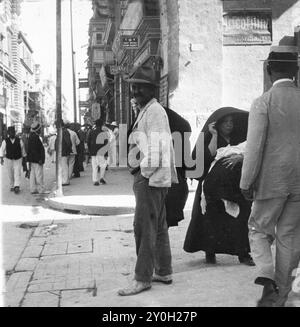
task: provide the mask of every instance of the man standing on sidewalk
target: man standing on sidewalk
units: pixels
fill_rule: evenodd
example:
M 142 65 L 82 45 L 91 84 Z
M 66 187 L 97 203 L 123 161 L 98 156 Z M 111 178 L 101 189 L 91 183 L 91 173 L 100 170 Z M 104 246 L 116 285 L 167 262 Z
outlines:
M 29 164 L 30 176 L 30 190 L 31 194 L 45 194 L 44 185 L 44 175 L 43 168 L 45 161 L 45 150 L 42 141 L 40 137 L 41 130 L 41 126 L 38 122 L 34 122 L 31 127 L 31 132 L 28 141 L 28 149 L 27 160 Z
M 128 81 L 131 85 L 133 95 L 141 108 L 129 139 L 130 146 L 128 160 L 131 171 L 134 176 L 133 188 L 136 200 L 136 204 L 134 220 L 134 230 L 136 245 L 137 260 L 135 268 L 135 275 L 133 283 L 126 288 L 119 290 L 118 294 L 122 296 L 134 295 L 150 288 L 153 281 L 170 284 L 172 280 L 171 252 L 166 217 L 165 200 L 168 189 L 172 183 L 178 183 L 175 165 L 175 158 L 168 118 L 164 109 L 155 98 L 155 89 L 157 85 L 156 73 L 151 67 L 140 66 Z
M 3 157 L 6 156 L 6 163 L 8 174 L 10 186 L 10 191 L 14 191 L 17 195 L 20 190 L 21 173 L 22 165 L 22 157 L 25 158 L 26 154 L 25 147 L 23 141 L 16 136 L 15 129 L 13 125 L 8 128 L 8 136 L 2 143 L 0 151 L 0 155 L 1 165 L 3 165 L 4 161 Z
M 107 165 L 107 150 L 105 151 L 107 147 L 108 141 L 109 136 L 108 136 L 107 132 L 103 131 L 103 126 L 104 122 L 99 118 L 96 122 L 96 128 L 91 131 L 88 137 L 87 141 L 89 152 L 91 156 L 92 162 L 92 178 L 94 186 L 104 185 L 107 183 L 104 179 L 105 174 Z M 98 175 L 100 171 L 100 176 Z
M 267 70 L 273 84 L 272 88 L 254 101 L 250 110 L 246 151 L 244 159 L 240 186 L 244 195 L 248 199 L 254 198 L 252 209 L 249 221 L 249 236 L 252 254 L 258 269 L 258 276 L 254 283 L 264 286 L 262 296 L 257 305 L 261 307 L 284 306 L 291 289 L 293 270 L 298 267 L 300 256 L 300 130 L 300 89 L 296 87 L 294 82 L 298 71 L 298 56 L 296 47 L 277 46 L 272 48 L 268 58 Z M 276 251 L 275 270 L 273 264 L 271 246 L 276 239 Z
M 70 185 L 70 179 L 73 173 L 73 170 L 75 161 L 75 157 L 77 153 L 76 146 L 79 145 L 80 141 L 76 133 L 69 129 L 67 124 L 62 123 L 62 186 L 66 186 Z M 57 148 L 57 138 L 56 140 L 56 150 Z
M 69 169 L 69 178 L 71 178 L 73 174 L 74 166 L 75 162 L 75 158 L 77 154 L 77 147 L 80 143 L 80 141 L 75 131 L 72 130 L 70 124 L 67 124 L 67 129 L 70 134 L 70 137 L 72 145 L 72 151 L 69 157 L 68 167 Z

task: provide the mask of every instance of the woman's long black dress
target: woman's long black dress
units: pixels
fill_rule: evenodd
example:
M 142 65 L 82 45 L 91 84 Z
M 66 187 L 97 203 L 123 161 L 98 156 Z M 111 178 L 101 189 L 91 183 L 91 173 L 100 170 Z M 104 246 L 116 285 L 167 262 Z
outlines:
M 230 140 L 230 145 L 236 145 L 246 140 L 248 112 L 233 108 L 221 108 L 214 113 L 208 120 L 203 129 L 205 135 L 204 142 L 204 173 L 199 179 L 199 183 L 195 195 L 191 220 L 189 225 L 184 243 L 184 250 L 187 252 L 196 252 L 201 250 L 212 253 L 221 253 L 235 255 L 244 255 L 250 252 L 248 236 L 248 228 L 247 224 L 251 209 L 251 203 L 245 200 L 240 192 L 239 185 L 241 174 L 241 164 L 236 165 L 233 170 L 226 168 L 222 164 L 221 160 L 217 162 L 209 173 L 208 172 L 210 165 L 214 159 L 209 152 L 208 146 L 210 142 L 211 136 L 208 130 L 208 124 L 213 121 L 217 121 L 225 116 L 231 114 L 234 118 L 234 125 L 235 127 Z M 223 201 L 221 199 L 229 200 L 238 204 L 240 208 L 240 212 L 237 219 L 226 213 Z M 202 213 L 201 207 L 202 181 L 207 205 L 205 214 Z M 219 135 L 217 142 L 217 148 L 223 147 L 228 145 L 227 141 Z

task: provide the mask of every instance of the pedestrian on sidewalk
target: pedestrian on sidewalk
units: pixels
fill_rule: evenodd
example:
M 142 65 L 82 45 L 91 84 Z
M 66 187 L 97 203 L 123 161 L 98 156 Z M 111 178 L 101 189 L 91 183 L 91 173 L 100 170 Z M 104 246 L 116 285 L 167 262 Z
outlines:
M 76 152 L 74 165 L 73 170 L 73 177 L 77 178 L 80 177 L 80 172 L 84 171 L 83 165 L 84 157 L 84 135 L 82 130 L 81 129 L 81 125 L 78 123 L 74 123 L 70 125 L 71 129 L 71 130 L 75 132 L 80 142 L 76 147 Z
M 110 162 L 110 166 L 115 167 L 117 167 L 119 164 L 119 129 L 117 124 L 115 121 L 109 124 L 110 133 L 109 152 Z
M 92 129 L 92 125 L 89 123 L 85 123 L 83 133 L 84 131 L 84 154 L 85 158 L 84 159 L 85 167 L 87 167 L 89 163 L 90 158 L 90 154 L 89 153 L 87 141 L 88 141 L 89 135 Z
M 91 131 L 88 137 L 87 141 L 89 152 L 91 156 L 92 162 L 92 180 L 95 186 L 103 185 L 107 184 L 104 178 L 105 176 L 107 164 L 107 156 L 108 148 L 109 136 L 107 132 L 104 127 L 104 123 L 102 119 L 98 119 L 96 122 L 96 128 Z
M 28 141 L 28 147 L 27 162 L 29 163 L 30 177 L 30 190 L 31 194 L 42 194 L 46 193 L 44 187 L 44 175 L 43 168 L 45 161 L 45 151 L 43 143 L 41 137 L 40 138 L 41 132 L 41 126 L 38 122 L 34 122 L 31 126 L 31 132 Z
M 3 157 L 6 156 L 6 166 L 8 174 L 10 186 L 10 191 L 14 191 L 17 195 L 20 191 L 21 174 L 22 166 L 22 160 L 26 158 L 26 153 L 24 144 L 22 140 L 18 137 L 16 135 L 14 126 L 10 126 L 8 129 L 8 138 L 4 139 L 1 145 L 0 152 L 0 157 L 1 165 L 3 165 L 4 161 Z
M 204 251 L 206 264 L 217 264 L 217 254 L 219 253 L 237 256 L 240 263 L 249 266 L 255 265 L 251 256 L 248 234 L 248 221 L 252 203 L 245 200 L 239 187 L 244 149 L 241 145 L 246 141 L 249 112 L 231 107 L 224 107 L 216 110 L 209 116 L 201 131 L 204 140 L 203 145 L 204 163 L 203 172 L 197 178 L 198 184 L 194 199 L 191 218 L 186 234 L 183 247 L 186 252 L 193 253 L 199 251 Z M 197 155 L 195 147 L 192 154 L 195 159 Z M 225 152 L 226 156 L 221 154 Z
M 66 186 L 70 185 L 70 179 L 73 173 L 74 163 L 75 163 L 76 147 L 80 142 L 75 132 L 71 131 L 68 127 L 69 125 L 62 122 L 62 186 Z M 57 149 L 57 145 L 56 143 L 56 147 Z
M 77 153 L 77 146 L 79 146 L 80 142 L 80 140 L 76 133 L 72 128 L 72 124 L 66 124 L 67 129 L 70 134 L 71 144 L 72 142 L 72 151 L 69 157 L 69 178 L 71 178 L 72 177 Z M 78 177 L 77 175 L 76 177 Z
M 168 190 L 172 183 L 178 183 L 175 165 L 175 158 L 168 118 L 164 109 L 155 98 L 157 83 L 156 73 L 152 67 L 140 66 L 127 82 L 131 83 L 131 89 L 134 97 L 140 106 L 140 112 L 129 138 L 130 147 L 128 159 L 130 170 L 134 177 L 133 189 L 135 194 L 136 204 L 134 219 L 134 229 L 137 258 L 133 283 L 126 288 L 119 290 L 118 294 L 122 296 L 134 295 L 151 288 L 152 282 L 172 283 L 172 275 L 171 254 L 166 215 L 165 201 Z
M 52 132 L 49 137 L 48 151 L 47 149 L 47 151 L 51 159 L 51 162 L 54 163 L 56 162 L 56 156 L 55 145 L 56 137 L 56 133 Z
M 250 110 L 246 150 L 242 172 L 240 186 L 245 197 L 254 200 L 249 221 L 249 229 L 250 245 L 254 260 L 258 268 L 258 272 L 255 283 L 263 286 L 262 296 L 257 305 L 261 307 L 284 306 L 292 286 L 293 272 L 298 266 L 300 258 L 300 167 L 299 163 L 300 153 L 300 131 L 299 127 L 300 117 L 299 105 L 300 101 L 300 89 L 294 84 L 298 71 L 298 56 L 296 47 L 279 46 L 272 47 L 267 62 L 267 71 L 273 84 L 272 88 L 254 101 Z M 276 241 L 276 255 L 274 268 L 271 247 L 274 240 Z

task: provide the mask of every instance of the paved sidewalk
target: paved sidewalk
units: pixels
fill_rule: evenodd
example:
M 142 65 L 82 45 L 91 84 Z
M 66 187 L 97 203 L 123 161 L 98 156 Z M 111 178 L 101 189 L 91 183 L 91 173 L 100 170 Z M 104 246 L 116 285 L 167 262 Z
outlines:
M 174 306 L 179 307 L 190 306 L 194 307 L 203 306 L 225 306 L 229 307 L 238 306 L 255 306 L 255 300 L 260 296 L 261 288 L 253 284 L 255 268 L 239 264 L 237 258 L 229 255 L 217 255 L 218 265 L 206 265 L 202 252 L 191 254 L 186 253 L 182 250 L 182 246 L 189 221 L 190 212 L 186 212 L 186 218 L 178 227 L 170 228 L 170 237 L 173 259 L 174 276 L 172 285 L 153 284 L 152 289 L 135 296 L 121 297 L 117 295 L 117 290 L 125 285 L 132 279 L 135 261 L 135 249 L 132 225 L 132 215 L 99 217 L 93 217 L 81 219 L 76 218 L 69 220 L 50 220 L 27 225 L 30 234 L 25 245 L 11 270 L 6 272 L 6 291 L 4 295 L 4 306 L 41 307 L 65 307 L 84 306 L 88 307 L 155 306 Z M 11 240 L 9 229 L 10 222 L 3 225 L 4 234 L 4 260 L 9 253 L 7 246 Z M 300 306 L 300 296 L 293 293 L 290 298 L 289 305 Z
M 135 200 L 132 188 L 133 181 L 133 177 L 129 172 L 127 168 L 110 168 L 107 172 L 105 178 L 107 185 L 93 186 L 91 175 L 92 177 L 91 165 L 89 164 L 85 171 L 81 173 L 81 178 L 72 178 L 69 186 L 63 187 L 64 197 L 50 197 L 47 202 L 50 208 L 69 212 L 92 215 L 102 215 L 100 216 L 112 215 L 129 214 L 134 212 L 135 204 Z M 191 208 L 194 194 L 192 191 L 190 195 L 186 208 Z M 195 190 L 195 182 L 194 185 L 190 185 L 191 191 Z
M 132 223 L 134 214 L 99 216 L 86 216 L 48 209 L 46 205 L 42 207 L 18 206 L 4 206 L 6 213 L 5 221 L 2 225 L 3 255 L 6 288 L 3 297 L 4 305 L 14 307 L 119 307 L 130 306 L 139 307 L 160 306 L 164 307 L 173 306 L 177 307 L 222 306 L 232 307 L 236 306 L 247 307 L 255 306 L 256 299 L 260 296 L 261 288 L 253 284 L 255 268 L 239 264 L 237 257 L 226 255 L 217 255 L 218 265 L 206 265 L 203 252 L 191 254 L 184 252 L 182 248 L 190 217 L 194 194 L 191 190 L 186 206 L 185 217 L 178 227 L 170 228 L 170 236 L 174 273 L 172 285 L 153 284 L 152 289 L 135 296 L 121 297 L 117 295 L 118 289 L 124 287 L 132 279 L 136 257 Z M 118 208 L 120 195 L 133 198 L 132 189 L 132 176 L 125 170 L 110 170 L 107 175 L 107 185 L 95 187 L 91 184 L 89 168 L 81 178 L 71 180 L 71 185 L 65 188 L 65 198 L 83 195 L 81 204 L 85 205 L 88 198 L 93 195 L 103 201 L 104 196 L 110 196 L 114 201 L 109 209 Z M 300 307 L 300 294 L 291 293 L 288 305 Z M 196 188 L 195 183 L 190 189 Z M 99 208 L 103 208 L 101 202 Z
M 133 213 L 135 204 L 134 196 L 132 190 L 132 185 L 133 179 L 127 168 L 110 168 L 107 172 L 105 178 L 107 185 L 94 186 L 92 182 L 92 175 L 91 164 L 89 164 L 83 173 L 81 172 L 81 178 L 72 178 L 69 186 L 63 187 L 64 197 L 50 197 L 48 201 L 49 208 L 77 213 L 93 215 L 116 215 Z

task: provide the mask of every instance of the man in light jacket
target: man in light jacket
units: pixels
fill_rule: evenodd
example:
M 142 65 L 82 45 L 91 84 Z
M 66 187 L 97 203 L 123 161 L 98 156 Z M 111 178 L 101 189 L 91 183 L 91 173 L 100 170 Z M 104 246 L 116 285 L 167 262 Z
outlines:
M 130 145 L 128 159 L 129 166 L 134 177 L 134 183 L 133 188 L 136 200 L 136 204 L 134 220 L 134 231 L 135 235 L 137 259 L 133 284 L 123 289 L 119 290 L 118 294 L 122 296 L 133 295 L 151 288 L 151 283 L 155 281 L 168 284 L 172 283 L 172 272 L 170 244 L 166 219 L 165 200 L 168 189 L 172 183 L 178 183 L 175 165 L 175 158 L 168 118 L 164 108 L 155 100 L 156 74 L 152 68 L 145 66 L 140 66 L 128 81 L 131 85 L 133 95 L 140 106 L 140 111 L 129 138 Z
M 295 86 L 294 80 L 298 73 L 297 54 L 297 48 L 293 47 L 280 46 L 272 47 L 268 59 L 267 70 L 273 84 L 272 88 L 254 101 L 250 110 L 246 151 L 243 166 L 240 186 L 245 197 L 254 200 L 249 221 L 249 237 L 252 254 L 258 269 L 258 273 L 255 283 L 264 286 L 262 296 L 257 305 L 261 307 L 272 306 L 284 306 L 292 286 L 293 273 L 298 266 L 300 258 L 300 130 L 300 89 Z M 276 259 L 274 268 L 271 248 L 272 242 L 276 239 Z

